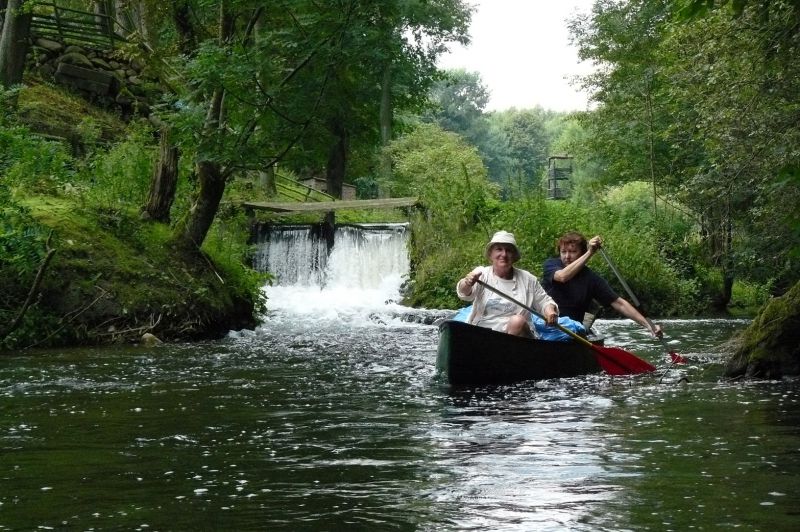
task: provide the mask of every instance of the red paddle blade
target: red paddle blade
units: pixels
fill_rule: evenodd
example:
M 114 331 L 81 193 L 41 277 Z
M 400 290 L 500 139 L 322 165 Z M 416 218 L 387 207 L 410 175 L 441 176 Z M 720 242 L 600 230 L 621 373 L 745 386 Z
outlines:
M 657 369 L 652 364 L 620 348 L 591 345 L 595 353 L 598 363 L 605 372 L 611 375 L 624 375 L 651 372 Z
M 669 352 L 670 357 L 673 364 L 684 364 L 687 362 L 685 358 L 673 351 Z

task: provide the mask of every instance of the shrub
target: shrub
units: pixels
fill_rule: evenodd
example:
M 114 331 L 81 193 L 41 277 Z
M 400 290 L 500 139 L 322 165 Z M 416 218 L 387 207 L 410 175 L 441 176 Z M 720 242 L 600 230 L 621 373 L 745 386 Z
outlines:
M 0 182 L 0 331 L 11 322 L 22 307 L 40 264 L 45 254 L 45 243 L 47 236 L 45 229 L 35 222 L 26 208 L 15 202 L 8 187 Z M 7 345 L 4 338 L 0 338 L 0 346 Z
M 110 208 L 117 208 L 121 205 L 139 206 L 144 203 L 149 187 L 156 156 L 156 147 L 151 127 L 145 124 L 134 124 L 129 129 L 129 133 L 123 141 L 113 145 L 106 151 L 97 152 L 89 161 L 82 173 L 82 179 L 87 191 L 87 198 L 96 204 Z
M 33 193 L 56 195 L 74 178 L 75 173 L 74 162 L 63 144 L 38 138 L 23 127 L 13 127 L 11 128 L 0 128 L 0 155 L 0 171 L 4 174 L 5 182 L 11 187 Z

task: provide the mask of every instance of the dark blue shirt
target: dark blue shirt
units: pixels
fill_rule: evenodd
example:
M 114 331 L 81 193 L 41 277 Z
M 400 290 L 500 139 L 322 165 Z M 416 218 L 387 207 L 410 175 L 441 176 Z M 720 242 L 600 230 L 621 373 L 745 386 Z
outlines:
M 559 307 L 560 316 L 567 316 L 574 320 L 582 322 L 586 311 L 590 308 L 591 302 L 595 298 L 602 306 L 608 306 L 619 297 L 605 280 L 585 265 L 572 279 L 565 283 L 555 282 L 553 278 L 555 273 L 565 267 L 560 258 L 556 257 L 545 260 L 543 267 L 542 284 L 547 293 L 555 300 Z

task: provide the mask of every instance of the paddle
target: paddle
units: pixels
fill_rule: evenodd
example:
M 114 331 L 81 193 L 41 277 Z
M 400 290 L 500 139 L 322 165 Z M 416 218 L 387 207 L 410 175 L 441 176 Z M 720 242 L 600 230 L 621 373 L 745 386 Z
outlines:
M 600 346 L 592 343 L 576 333 L 556 323 L 554 326 L 574 339 L 592 349 L 599 364 L 604 371 L 611 375 L 622 375 L 643 373 L 652 371 L 656 369 L 653 365 L 620 348 Z M 478 279 L 476 282 L 485 288 L 516 304 L 542 319 L 545 319 L 543 315 L 523 303 Z
M 652 330 L 655 330 L 655 325 L 645 313 L 640 309 L 640 302 L 618 270 L 608 255 L 601 246 L 599 250 L 612 271 L 616 276 L 629 296 L 634 307 L 636 307 L 645 319 Z M 684 358 L 675 352 L 670 350 L 667 346 L 662 336 L 658 336 L 662 346 L 669 355 L 673 363 L 682 364 L 686 362 Z

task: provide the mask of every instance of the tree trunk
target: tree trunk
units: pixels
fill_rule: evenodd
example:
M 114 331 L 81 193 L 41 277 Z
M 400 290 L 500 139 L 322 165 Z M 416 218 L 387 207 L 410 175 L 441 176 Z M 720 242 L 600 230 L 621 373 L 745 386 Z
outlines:
M 722 229 L 722 236 L 724 244 L 724 254 L 722 260 L 722 266 L 723 284 L 718 303 L 720 309 L 726 309 L 732 298 L 732 289 L 734 282 L 734 268 L 732 256 L 732 248 L 733 244 L 732 231 L 732 223 L 729 215 L 726 216 Z
M 0 34 L 0 85 L 7 88 L 20 83 L 23 78 L 26 57 L 29 46 L 30 28 L 32 14 L 20 11 L 26 0 L 8 0 L 3 23 L 2 34 Z
M 200 160 L 196 165 L 199 184 L 197 196 L 188 216 L 185 222 L 176 229 L 176 235 L 177 245 L 186 250 L 199 249 L 204 241 L 216 215 L 225 189 L 226 177 L 223 167 L 217 162 L 209 160 Z M 224 102 L 225 92 L 223 88 L 218 88 L 214 92 L 208 104 L 208 108 L 203 129 L 203 137 L 210 138 L 217 134 L 224 125 Z M 224 0 L 220 2 L 219 13 L 219 41 L 221 46 L 227 45 L 233 33 L 234 18 L 228 11 L 228 4 Z
M 175 197 L 178 175 L 179 149 L 170 142 L 169 128 L 164 127 L 161 131 L 159 158 L 155 166 L 146 204 L 142 209 L 142 217 L 148 219 L 165 223 L 170 223 L 170 209 Z
M 657 217 L 657 190 L 655 168 L 654 131 L 653 133 L 654 124 L 653 111 L 652 96 L 649 86 L 646 96 L 646 102 L 648 118 L 648 153 L 650 176 L 652 185 L 653 201 L 653 212 L 654 218 Z
M 277 191 L 275 179 L 275 167 L 276 166 L 272 165 L 267 168 L 259 172 L 259 184 L 260 188 L 266 192 L 269 196 L 273 196 L 277 195 Z
M 327 164 L 326 187 L 327 193 L 341 200 L 342 194 L 344 177 L 346 168 L 346 163 L 348 144 L 348 139 L 347 130 L 340 119 L 336 119 L 332 124 L 330 129 L 334 138 L 334 142 L 330 150 Z
M 174 1 L 172 12 L 172 18 L 179 36 L 178 45 L 180 52 L 187 56 L 193 55 L 197 47 L 197 38 L 194 26 L 192 23 L 190 8 L 186 0 Z
M 384 148 L 388 145 L 392 138 L 392 120 L 393 114 L 391 94 L 391 62 L 387 62 L 384 68 L 381 90 L 380 123 L 381 143 Z M 386 150 L 381 151 L 379 163 L 379 174 L 382 179 L 390 182 L 392 173 L 391 158 Z
M 177 236 L 177 243 L 180 248 L 191 251 L 197 250 L 201 247 L 216 216 L 225 187 L 225 179 L 221 166 L 217 163 L 210 161 L 201 161 L 196 165 L 199 185 L 198 194 L 187 218 L 185 223 L 179 229 Z
M 391 139 L 392 129 L 392 116 L 393 112 L 392 108 L 391 91 L 391 61 L 387 61 L 384 67 L 381 89 L 380 114 L 380 127 L 381 141 L 383 146 L 387 146 Z
M 190 250 L 200 248 L 215 217 L 225 188 L 225 176 L 221 165 L 217 162 L 205 160 L 199 161 L 196 165 L 199 187 L 195 201 L 184 224 L 178 227 L 176 235 L 179 247 Z M 220 120 L 223 110 L 224 93 L 223 89 L 217 89 L 211 99 L 204 127 L 205 134 L 211 136 L 220 126 Z
M 732 297 L 732 289 L 734 281 L 733 245 L 732 224 L 730 213 L 730 205 L 726 198 L 725 205 L 711 211 L 707 214 L 706 233 L 710 251 L 712 264 L 720 268 L 723 277 L 721 289 L 712 299 L 713 306 L 720 311 L 726 309 Z

